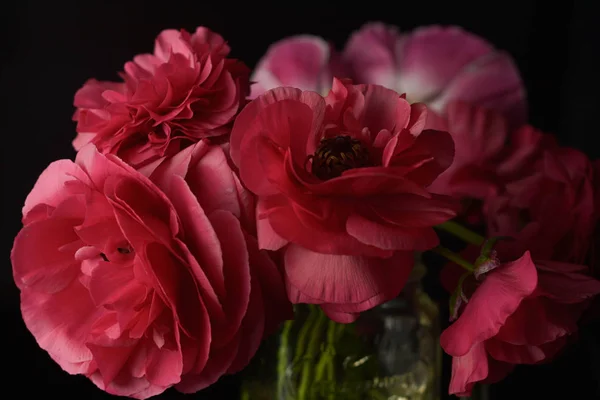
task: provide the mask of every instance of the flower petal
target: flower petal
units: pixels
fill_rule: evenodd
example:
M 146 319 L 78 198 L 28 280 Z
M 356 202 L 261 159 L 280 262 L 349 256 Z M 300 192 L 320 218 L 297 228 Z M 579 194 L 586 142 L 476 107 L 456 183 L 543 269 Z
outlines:
M 329 67 L 330 57 L 330 47 L 328 43 L 318 36 L 306 35 L 299 35 L 279 41 L 270 46 L 265 55 L 258 63 L 251 80 L 259 84 L 252 87 L 251 98 L 255 98 L 265 91 L 281 86 L 289 86 L 305 90 L 321 93 L 331 85 L 332 75 Z
M 401 43 L 401 37 L 398 31 L 395 27 L 386 25 L 382 23 L 367 23 L 351 35 L 345 47 L 343 55 L 343 60 L 350 66 L 351 74 L 358 82 L 382 85 L 390 89 L 397 90 L 397 63 L 400 55 Z
M 349 234 L 364 244 L 387 250 L 411 250 L 422 251 L 430 249 L 438 245 L 439 241 L 437 234 L 431 227 L 419 228 L 408 228 L 386 225 L 376 222 L 357 214 L 353 214 L 348 217 L 346 225 L 346 229 Z
M 483 343 L 477 343 L 465 354 L 461 356 L 454 356 L 452 359 L 452 371 L 449 389 L 449 393 L 457 396 L 464 397 L 470 397 L 474 384 L 487 378 L 489 372 L 488 357 Z
M 536 346 L 527 344 L 523 345 L 515 345 L 493 339 L 485 342 L 485 347 L 487 352 L 496 360 L 514 364 L 536 364 L 545 361 L 549 361 L 563 349 L 567 341 L 567 336 L 562 336 L 556 340 Z
M 527 114 L 525 93 L 518 69 L 509 54 L 498 52 L 483 58 L 463 70 L 445 89 L 442 93 L 430 106 L 437 111 L 442 111 L 451 100 L 459 100 L 496 110 L 505 115 L 513 126 L 519 126 L 526 122 Z
M 335 310 L 346 312 L 357 312 L 366 310 L 384 302 L 398 295 L 407 280 L 413 265 L 414 259 L 411 253 L 397 252 L 391 257 L 387 259 L 359 256 L 340 256 L 316 253 L 295 245 L 289 245 L 286 249 L 284 257 L 286 280 L 303 294 L 321 303 L 331 303 L 341 306 Z M 299 298 L 289 298 L 294 304 Z
M 407 94 L 418 101 L 426 101 L 439 93 L 466 67 L 480 58 L 494 51 L 493 47 L 482 39 L 469 33 L 458 27 L 449 27 L 431 26 L 417 29 L 406 37 L 403 43 L 399 69 L 400 79 L 398 83 L 398 92 Z
M 506 321 L 516 310 L 522 301 L 533 292 L 537 284 L 537 275 L 535 267 L 528 251 L 522 257 L 515 261 L 502 265 L 489 274 L 475 292 L 464 309 L 462 315 L 441 334 L 441 345 L 448 354 L 455 356 L 461 356 L 467 354 L 473 346 L 496 335 Z

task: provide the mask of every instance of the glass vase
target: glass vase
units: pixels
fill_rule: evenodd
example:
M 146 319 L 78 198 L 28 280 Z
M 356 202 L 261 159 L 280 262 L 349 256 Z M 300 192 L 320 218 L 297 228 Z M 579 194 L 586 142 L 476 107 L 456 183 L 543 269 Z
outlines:
M 294 320 L 286 322 L 279 333 L 266 341 L 243 375 L 242 400 L 436 400 L 440 398 L 441 352 L 439 345 L 440 328 L 438 306 L 423 292 L 420 282 L 426 268 L 418 262 L 407 284 L 396 299 L 363 313 L 356 322 L 349 324 L 339 324 L 328 319 L 318 307 L 310 305 L 297 305 Z

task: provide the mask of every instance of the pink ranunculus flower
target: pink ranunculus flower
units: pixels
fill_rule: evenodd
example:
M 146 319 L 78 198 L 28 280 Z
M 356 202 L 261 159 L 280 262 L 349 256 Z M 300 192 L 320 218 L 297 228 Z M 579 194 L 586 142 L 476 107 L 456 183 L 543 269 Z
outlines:
M 458 318 L 441 334 L 441 346 L 453 359 L 449 393 L 461 396 L 469 396 L 476 382 L 493 383 L 502 379 L 518 364 L 536 364 L 552 360 L 562 349 L 577 329 L 577 322 L 590 304 L 590 299 L 600 294 L 600 281 L 590 277 L 586 266 L 548 259 L 540 258 L 538 252 L 523 250 L 529 248 L 540 249 L 540 225 L 532 223 L 512 241 L 500 242 L 496 249 L 500 265 L 478 277 L 470 276 L 463 284 L 463 295 L 467 298 L 458 311 Z M 444 286 L 452 289 L 456 286 L 460 268 L 454 265 L 447 265 L 441 274 Z
M 263 336 L 272 331 L 291 311 L 281 275 L 275 263 L 258 248 L 251 222 L 253 201 L 234 175 L 221 148 L 202 141 L 171 158 L 159 160 L 146 169 L 155 183 L 114 156 L 100 154 L 93 145 L 86 146 L 78 153 L 76 161 L 62 160 L 52 163 L 42 174 L 26 200 L 23 210 L 23 228 L 16 237 L 11 255 L 14 279 L 21 291 L 21 308 L 24 321 L 40 346 L 68 373 L 86 375 L 100 388 L 112 394 L 143 399 L 156 395 L 173 386 L 184 392 L 193 392 L 211 384 L 224 374 L 239 371 L 255 352 Z
M 259 61 L 252 75 L 251 81 L 256 83 L 251 85 L 251 98 L 255 98 L 268 90 L 282 86 L 294 87 L 307 91 L 315 91 L 324 95 L 330 90 L 334 75 L 339 76 L 344 76 L 344 68 L 337 53 L 332 45 L 320 37 L 312 35 L 297 35 L 282 40 L 271 45 L 264 56 Z
M 449 195 L 461 199 L 465 206 L 462 213 L 470 222 L 479 223 L 483 218 L 483 210 L 486 200 L 497 196 L 504 191 L 507 184 L 516 179 L 521 179 L 534 170 L 533 166 L 542 156 L 544 150 L 556 146 L 552 136 L 543 133 L 529 125 L 524 125 L 515 129 L 511 129 L 506 118 L 497 111 L 460 101 L 453 101 L 448 104 L 446 115 L 446 129 L 452 136 L 455 146 L 455 155 L 452 165 L 435 180 L 430 187 L 431 192 Z
M 435 111 L 444 114 L 449 102 L 453 100 L 460 100 L 498 110 L 509 118 L 510 125 L 519 125 L 525 122 L 527 113 L 524 89 L 518 69 L 513 60 L 507 53 L 499 51 L 483 39 L 467 32 L 458 27 L 427 26 L 402 35 L 395 27 L 379 23 L 369 23 L 353 34 L 348 41 L 343 54 L 343 60 L 350 70 L 350 75 L 356 82 L 382 85 L 402 93 L 408 93 L 409 100 L 426 104 Z
M 397 296 L 407 279 L 413 264 L 413 251 L 430 249 L 438 244 L 438 238 L 432 227 L 455 216 L 455 205 L 450 198 L 429 193 L 426 188 L 452 162 L 453 146 L 450 136 L 445 132 L 426 129 L 427 109 L 421 104 L 410 104 L 395 92 L 378 85 L 360 85 L 334 80 L 333 88 L 326 99 L 314 92 L 282 87 L 267 92 L 250 103 L 237 118 L 231 137 L 231 155 L 240 172 L 241 181 L 258 197 L 257 211 L 259 247 L 272 250 L 283 249 L 285 277 L 291 302 L 319 304 L 332 319 L 342 322 L 352 321 L 358 313 Z
M 224 135 L 230 132 L 233 120 L 244 103 L 249 91 L 249 69 L 241 62 L 228 58 L 230 48 L 221 36 L 203 27 L 199 27 L 193 35 L 185 31 L 165 30 L 158 35 L 153 54 L 141 54 L 125 64 L 125 70 L 121 75 L 123 83 L 89 80 L 75 95 L 74 104 L 77 109 L 73 117 L 77 122 L 77 136 L 73 143 L 76 150 L 91 142 L 103 153 L 115 154 L 130 164 L 137 167 L 162 156 L 171 155 L 203 138 Z

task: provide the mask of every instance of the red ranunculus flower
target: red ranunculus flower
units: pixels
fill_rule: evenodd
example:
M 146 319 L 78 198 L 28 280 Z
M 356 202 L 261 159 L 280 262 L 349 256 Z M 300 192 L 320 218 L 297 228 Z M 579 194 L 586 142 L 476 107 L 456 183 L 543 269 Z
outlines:
M 504 191 L 506 184 L 514 180 L 523 178 L 525 174 L 533 173 L 533 166 L 543 153 L 543 149 L 555 146 L 552 136 L 546 135 L 529 125 L 525 125 L 513 130 L 509 126 L 506 118 L 499 112 L 460 101 L 451 101 L 447 108 L 446 130 L 451 134 L 455 144 L 455 155 L 452 165 L 435 180 L 429 189 L 435 193 L 451 195 L 464 201 L 465 207 L 463 211 L 471 222 L 479 222 L 482 218 L 482 207 L 487 199 L 497 196 Z
M 432 227 L 455 216 L 455 206 L 448 197 L 431 194 L 425 188 L 452 162 L 453 142 L 446 132 L 426 130 L 427 110 L 422 104 L 411 105 L 394 91 L 375 85 L 357 85 L 335 80 L 333 88 L 327 97 L 293 88 L 278 88 L 267 92 L 250 103 L 237 118 L 231 135 L 231 157 L 240 170 L 241 181 L 258 196 L 257 214 L 259 247 L 274 250 L 284 248 L 285 272 L 291 302 L 321 304 L 324 311 L 333 319 L 344 322 L 353 320 L 357 313 L 397 296 L 406 281 L 413 264 L 413 251 L 429 249 L 437 245 L 438 239 Z
M 579 264 L 585 263 L 598 217 L 595 210 L 595 199 L 593 185 L 593 168 L 588 158 L 582 152 L 569 148 L 554 147 L 545 149 L 537 162 L 522 171 L 524 178 L 507 184 L 503 193 L 489 200 L 489 209 L 487 213 L 488 236 L 516 236 L 522 228 L 530 222 L 536 222 L 541 226 L 537 252 L 542 258 Z
M 536 251 L 529 252 L 523 249 L 540 247 L 540 225 L 532 223 L 512 241 L 501 242 L 497 248 L 497 257 L 501 264 L 487 273 L 483 273 L 476 279 L 472 276 L 463 283 L 463 294 L 465 301 L 459 310 L 457 320 L 442 333 L 441 344 L 445 351 L 453 357 L 450 393 L 462 396 L 469 395 L 476 382 L 492 383 L 503 379 L 516 364 L 534 364 L 549 361 L 563 348 L 572 334 L 577 331 L 577 322 L 590 303 L 590 299 L 600 293 L 600 281 L 590 278 L 587 266 L 540 258 Z M 449 265 L 442 271 L 442 279 L 446 287 L 452 289 L 456 286 L 459 266 Z
M 201 26 L 193 35 L 185 31 L 167 30 L 160 33 L 156 40 L 154 54 L 142 54 L 125 64 L 125 72 L 121 74 L 124 83 L 90 80 L 76 93 L 74 103 L 77 108 L 74 118 L 77 122 L 78 137 L 73 142 L 76 151 L 91 141 L 103 153 L 115 154 L 131 165 L 140 166 L 163 155 L 171 155 L 202 138 L 229 134 L 233 120 L 249 92 L 249 69 L 241 62 L 227 58 L 230 49 L 222 37 Z
M 224 374 L 241 370 L 255 352 L 263 336 L 274 330 L 280 321 L 290 316 L 291 307 L 286 297 L 284 284 L 276 264 L 258 248 L 252 225 L 246 222 L 253 213 L 252 201 L 233 173 L 221 148 L 202 141 L 171 158 L 159 160 L 146 169 L 155 183 L 113 156 L 99 154 L 91 144 L 80 151 L 75 162 L 62 160 L 53 163 L 43 172 L 26 201 L 23 211 L 23 228 L 16 237 L 11 255 L 15 280 L 21 291 L 21 308 L 24 320 L 40 346 L 68 373 L 86 375 L 100 388 L 112 394 L 143 399 L 156 395 L 173 385 L 183 392 L 192 392 L 208 386 Z

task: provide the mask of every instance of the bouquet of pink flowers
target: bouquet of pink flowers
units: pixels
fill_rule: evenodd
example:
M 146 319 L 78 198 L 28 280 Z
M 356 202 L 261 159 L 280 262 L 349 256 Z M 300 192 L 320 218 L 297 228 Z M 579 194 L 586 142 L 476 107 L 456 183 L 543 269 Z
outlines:
M 451 323 L 441 335 L 441 348 L 453 358 L 449 393 L 468 396 L 477 382 L 499 382 L 517 365 L 551 361 L 575 336 L 579 320 L 590 312 L 594 296 L 600 294 L 600 261 L 597 254 L 600 220 L 600 164 L 527 124 L 526 98 L 518 70 L 508 54 L 457 27 L 425 27 L 406 34 L 376 22 L 353 33 L 342 52 L 322 38 L 307 35 L 289 38 L 272 45 L 253 72 L 242 62 L 229 57 L 230 48 L 220 35 L 201 26 L 194 33 L 166 29 L 157 36 L 153 53 L 138 55 L 124 65 L 120 82 L 90 80 L 75 94 L 76 160 L 57 160 L 46 168 L 24 202 L 22 223 L 11 253 L 14 279 L 21 292 L 21 315 L 37 342 L 68 374 L 82 374 L 107 393 L 143 399 L 158 395 L 171 386 L 187 394 L 206 388 L 224 375 L 241 371 L 256 353 L 263 339 L 277 331 L 283 322 L 294 318 L 293 304 L 316 304 L 329 319 L 342 324 L 352 323 L 362 313 L 399 296 L 412 271 L 416 253 L 431 251 L 449 259 L 438 275 L 450 294 Z M 440 244 L 440 231 L 465 242 L 459 253 Z

